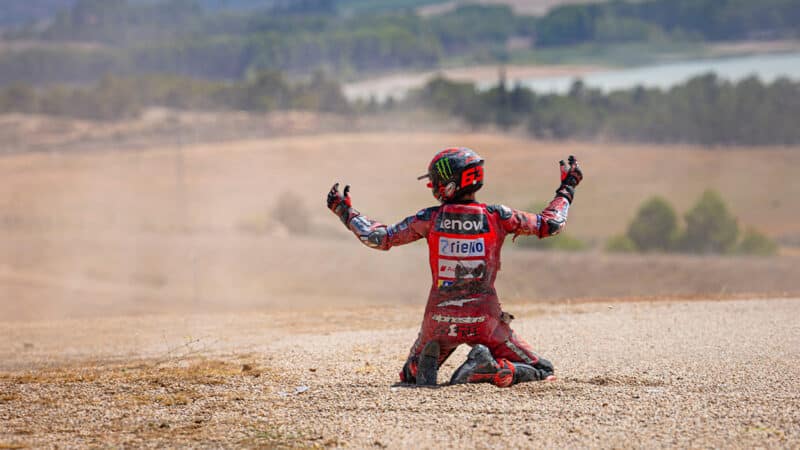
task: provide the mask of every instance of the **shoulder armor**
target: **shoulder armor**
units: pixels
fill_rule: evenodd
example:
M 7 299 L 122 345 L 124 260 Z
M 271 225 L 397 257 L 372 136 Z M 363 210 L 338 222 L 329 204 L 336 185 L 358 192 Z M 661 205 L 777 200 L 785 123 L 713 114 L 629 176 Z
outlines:
M 418 220 L 425 221 L 430 221 L 432 216 L 433 212 L 439 209 L 439 207 L 428 207 L 430 208 L 423 209 L 418 212 L 417 211 L 416 217 Z
M 487 205 L 487 211 L 491 213 L 498 213 L 501 219 L 506 220 L 512 217 L 513 213 L 511 209 L 504 205 Z

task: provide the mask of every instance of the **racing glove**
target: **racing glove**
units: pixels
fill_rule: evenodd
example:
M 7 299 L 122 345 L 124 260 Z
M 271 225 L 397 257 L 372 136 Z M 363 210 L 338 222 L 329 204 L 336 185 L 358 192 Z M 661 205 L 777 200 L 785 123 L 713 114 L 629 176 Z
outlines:
M 560 162 L 561 180 L 561 184 L 556 192 L 556 196 L 562 197 L 566 199 L 571 203 L 573 202 L 575 187 L 582 181 L 583 177 L 582 171 L 576 159 L 573 155 L 570 155 L 568 159 L 568 164 L 561 160 Z
M 352 201 L 349 194 L 350 186 L 346 185 L 342 193 L 338 191 L 339 184 L 337 181 L 333 186 L 329 192 L 327 198 L 327 206 L 333 213 L 337 215 L 346 227 L 348 226 L 348 221 L 350 217 L 350 211 L 352 208 Z

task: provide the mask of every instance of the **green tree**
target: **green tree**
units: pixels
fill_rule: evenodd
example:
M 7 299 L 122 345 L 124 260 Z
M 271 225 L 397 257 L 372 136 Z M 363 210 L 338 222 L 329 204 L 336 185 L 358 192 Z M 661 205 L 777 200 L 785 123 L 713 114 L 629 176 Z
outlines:
M 678 228 L 677 216 L 672 206 L 664 198 L 656 196 L 651 198 L 641 206 L 636 216 L 629 226 L 627 235 L 639 250 L 643 251 L 658 250 L 666 251 L 672 249 Z
M 688 251 L 698 253 L 727 253 L 734 250 L 738 238 L 739 230 L 736 218 L 732 216 L 719 193 L 712 190 L 708 190 L 703 193 L 698 201 L 685 215 L 687 227 L 682 247 Z
M 778 245 L 770 238 L 757 230 L 749 227 L 745 232 L 743 238 L 736 248 L 737 253 L 748 255 L 769 256 L 777 254 L 778 250 Z

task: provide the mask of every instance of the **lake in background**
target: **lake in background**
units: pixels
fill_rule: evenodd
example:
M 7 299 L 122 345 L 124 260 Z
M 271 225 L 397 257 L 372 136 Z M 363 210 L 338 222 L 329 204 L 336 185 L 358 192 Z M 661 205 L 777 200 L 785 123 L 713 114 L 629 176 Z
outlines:
M 771 82 L 780 77 L 786 77 L 796 80 L 800 79 L 800 53 L 779 54 L 755 55 L 751 56 L 678 62 L 632 68 L 591 73 L 581 77 L 587 86 L 598 88 L 607 91 L 626 89 L 641 85 L 648 87 L 668 88 L 686 81 L 694 76 L 714 72 L 721 78 L 736 81 L 756 74 L 763 82 Z M 511 80 L 512 84 L 518 82 L 538 92 L 566 93 L 576 77 L 561 76 L 561 77 Z M 495 82 L 480 83 L 481 88 L 486 88 L 497 83 Z
M 631 88 L 640 85 L 651 87 L 668 88 L 684 82 L 693 77 L 711 72 L 716 73 L 720 78 L 736 81 L 755 74 L 764 82 L 771 82 L 780 77 L 787 77 L 794 80 L 800 80 L 800 53 L 793 52 L 723 58 L 683 61 L 620 69 L 601 70 L 577 75 L 570 73 L 558 76 L 520 77 L 509 77 L 510 85 L 520 83 L 540 93 L 566 93 L 576 78 L 581 78 L 588 86 L 598 88 L 606 91 Z M 343 86 L 345 95 L 352 100 L 358 99 L 367 100 L 373 97 L 379 101 L 383 101 L 390 97 L 397 99 L 403 98 L 410 90 L 424 85 L 436 72 L 411 74 L 398 74 L 380 78 L 351 83 Z M 497 72 L 482 70 L 483 78 L 470 78 L 481 88 L 489 88 L 497 83 Z M 459 78 L 460 81 L 470 81 L 470 79 Z

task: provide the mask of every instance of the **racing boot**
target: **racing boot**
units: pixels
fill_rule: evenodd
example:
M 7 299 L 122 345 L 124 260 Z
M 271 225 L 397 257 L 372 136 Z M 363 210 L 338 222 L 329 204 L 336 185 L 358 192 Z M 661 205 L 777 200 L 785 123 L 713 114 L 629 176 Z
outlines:
M 531 381 L 555 381 L 556 377 L 553 373 L 553 365 L 547 360 L 539 358 L 539 361 L 534 366 L 522 363 L 512 363 L 515 368 L 514 379 L 513 384 Z
M 456 384 L 488 382 L 498 387 L 508 387 L 519 382 L 544 380 L 553 375 L 552 366 L 546 360 L 542 360 L 545 364 L 537 364 L 537 367 L 521 363 L 513 363 L 505 359 L 495 360 L 488 348 L 478 343 L 469 353 L 467 361 L 456 370 L 450 380 L 450 384 Z
M 513 383 L 515 368 L 513 364 L 504 359 L 496 361 L 487 347 L 481 344 L 474 346 L 468 355 L 467 361 L 460 366 L 453 374 L 449 384 L 456 384 L 488 382 L 494 384 L 499 387 L 505 387 L 509 386 Z
M 435 386 L 437 383 L 438 365 L 438 361 L 440 353 L 440 344 L 436 341 L 431 341 L 426 344 L 421 353 L 419 359 L 416 376 L 416 384 L 419 386 Z

